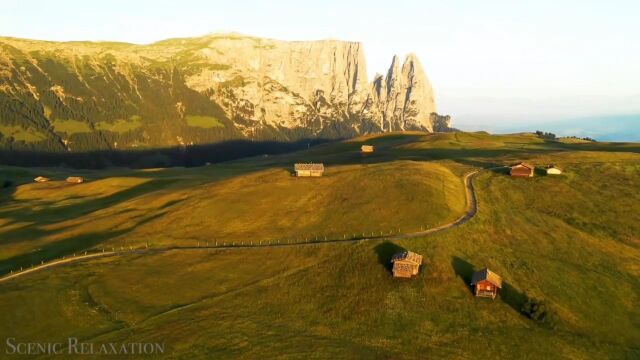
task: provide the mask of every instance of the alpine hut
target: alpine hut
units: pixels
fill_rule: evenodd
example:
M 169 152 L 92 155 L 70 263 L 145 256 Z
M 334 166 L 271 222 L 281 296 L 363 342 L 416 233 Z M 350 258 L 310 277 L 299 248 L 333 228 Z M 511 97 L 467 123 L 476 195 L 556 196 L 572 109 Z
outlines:
M 46 182 L 50 181 L 50 179 L 46 177 L 40 176 L 39 176 L 35 178 L 34 181 L 40 183 Z
M 374 151 L 374 146 L 372 145 L 362 145 L 361 148 L 361 152 L 364 153 L 373 153 Z
M 510 171 L 510 175 L 513 177 L 533 177 L 535 168 L 534 166 L 523 162 L 520 163 L 511 167 Z
M 563 173 L 563 170 L 560 168 L 552 164 L 548 166 L 547 165 L 546 172 L 549 175 L 559 175 Z
M 69 183 L 77 184 L 82 183 L 84 182 L 84 178 L 75 176 L 70 177 L 66 178 L 66 182 Z
M 318 177 L 323 175 L 324 169 L 324 165 L 321 163 L 297 163 L 293 166 L 297 177 Z
M 480 297 L 491 297 L 493 300 L 496 297 L 498 289 L 502 289 L 502 278 L 498 275 L 487 268 L 486 268 L 473 274 L 471 284 L 473 288 L 475 296 Z
M 413 276 L 418 274 L 420 265 L 422 264 L 423 257 L 416 253 L 409 251 L 404 251 L 396 254 L 392 256 L 391 262 L 393 265 L 392 271 L 394 277 L 399 278 L 410 278 Z

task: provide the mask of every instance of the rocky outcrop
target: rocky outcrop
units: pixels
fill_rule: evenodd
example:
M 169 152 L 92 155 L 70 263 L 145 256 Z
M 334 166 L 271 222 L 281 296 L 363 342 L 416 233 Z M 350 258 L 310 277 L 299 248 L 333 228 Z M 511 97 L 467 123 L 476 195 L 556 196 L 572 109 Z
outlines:
M 400 68 L 398 56 L 394 56 L 386 77 L 377 74 L 371 87 L 372 99 L 366 106 L 372 108 L 369 112 L 379 119 L 381 131 L 414 130 L 422 130 L 433 131 L 435 125 L 429 115 L 436 111 L 435 103 L 432 88 L 415 54 L 409 54 Z
M 378 75 L 369 83 L 363 48 L 360 43 L 330 40 L 320 41 L 282 41 L 231 34 L 212 34 L 205 37 L 167 40 L 148 45 L 80 42 L 63 43 L 0 38 L 0 123 L 7 133 L 0 133 L 0 142 L 14 146 L 31 145 L 47 139 L 47 147 L 67 150 L 90 149 L 94 142 L 102 149 L 117 148 L 207 143 L 241 138 L 283 140 L 287 141 L 310 137 L 347 137 L 365 133 L 405 130 L 433 131 L 451 124 L 431 117 L 436 110 L 432 88 L 417 57 L 411 53 L 402 61 L 395 55 L 385 76 Z

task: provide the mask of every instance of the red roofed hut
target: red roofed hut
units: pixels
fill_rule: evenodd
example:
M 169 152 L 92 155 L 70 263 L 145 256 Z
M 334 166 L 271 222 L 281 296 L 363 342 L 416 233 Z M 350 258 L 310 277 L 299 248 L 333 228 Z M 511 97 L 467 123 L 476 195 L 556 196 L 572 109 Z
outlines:
M 471 284 L 474 290 L 475 296 L 480 297 L 491 297 L 493 300 L 496 297 L 498 289 L 502 289 L 502 278 L 498 275 L 486 268 L 473 274 Z
M 518 164 L 511 167 L 510 171 L 510 175 L 513 177 L 533 177 L 534 175 L 535 166 L 522 162 Z

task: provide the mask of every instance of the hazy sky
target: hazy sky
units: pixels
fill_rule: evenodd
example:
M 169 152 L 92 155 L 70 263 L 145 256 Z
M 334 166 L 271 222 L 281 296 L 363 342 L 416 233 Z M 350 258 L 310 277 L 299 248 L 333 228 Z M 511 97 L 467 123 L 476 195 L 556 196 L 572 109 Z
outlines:
M 0 14 L 0 35 L 55 40 L 114 40 L 138 43 L 147 43 L 167 38 L 193 36 L 220 31 L 231 31 L 286 40 L 307 40 L 331 38 L 364 42 L 369 77 L 386 71 L 394 54 L 416 52 L 433 84 L 439 112 L 452 114 L 458 125 L 511 121 L 524 121 L 604 114 L 640 113 L 640 0 L 558 0 L 516 1 L 512 0 L 390 1 L 277 1 L 188 1 L 136 1 L 114 0 L 98 2 L 84 0 L 80 1 L 21 0 L 3 2 Z

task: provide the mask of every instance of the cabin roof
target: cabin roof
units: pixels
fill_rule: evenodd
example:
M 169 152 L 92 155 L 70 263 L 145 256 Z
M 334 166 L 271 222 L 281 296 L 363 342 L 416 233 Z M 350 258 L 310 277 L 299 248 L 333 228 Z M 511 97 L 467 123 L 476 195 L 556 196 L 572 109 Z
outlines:
M 416 265 L 420 265 L 422 262 L 423 257 L 420 255 L 416 253 L 409 251 L 405 251 L 394 254 L 391 260 L 392 263 L 397 261 L 410 262 Z
M 487 268 L 485 268 L 473 274 L 472 279 L 471 285 L 474 285 L 481 281 L 485 280 L 489 282 L 499 288 L 502 288 L 502 278 L 498 275 Z
M 324 167 L 323 163 L 297 163 L 295 164 L 294 165 L 294 169 L 295 171 L 306 170 L 318 170 L 323 171 Z
M 561 170 L 563 169 L 553 164 L 551 164 L 547 166 L 547 169 L 556 169 Z
M 374 148 L 374 145 L 370 145 L 364 144 L 360 147 L 363 148 Z
M 525 167 L 531 170 L 534 170 L 535 168 L 534 166 L 525 162 L 521 162 L 517 164 L 512 166 L 512 168 L 519 167 Z
M 49 178 L 41 176 L 37 176 L 34 180 L 48 180 Z

